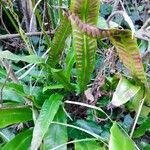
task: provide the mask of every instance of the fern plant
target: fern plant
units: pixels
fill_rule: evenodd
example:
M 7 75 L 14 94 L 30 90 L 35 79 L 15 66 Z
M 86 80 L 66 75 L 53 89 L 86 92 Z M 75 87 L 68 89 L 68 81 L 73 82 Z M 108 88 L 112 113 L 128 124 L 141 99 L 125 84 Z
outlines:
M 109 29 L 100 29 L 96 27 L 89 24 L 87 24 L 81 21 L 80 18 L 73 13 L 72 12 L 68 12 L 66 13 L 69 19 L 71 20 L 72 24 L 75 24 L 80 29 L 82 33 L 94 38 L 110 38 L 110 39 L 112 43 L 116 48 L 117 51 L 119 55 L 120 60 L 122 61 L 124 65 L 130 72 L 132 76 L 136 79 L 137 79 L 147 87 L 148 87 L 147 83 L 146 74 L 145 74 L 143 66 L 142 61 L 137 43 L 136 38 L 131 36 L 133 35 L 132 34 L 130 30 Z
M 68 36 L 70 32 L 70 27 L 72 27 L 73 38 L 73 42 L 75 53 L 76 60 L 77 76 L 77 80 L 80 93 L 81 92 L 83 92 L 86 88 L 87 84 L 89 83 L 91 74 L 94 68 L 95 62 L 95 56 L 96 46 L 97 46 L 95 37 L 90 37 L 87 35 L 81 32 L 82 31 L 77 25 L 73 23 L 70 26 L 70 23 L 64 15 L 64 17 L 60 25 L 53 40 L 49 57 L 49 65 L 50 63 L 52 67 L 55 67 L 56 63 L 58 63 L 63 50 L 64 49 L 65 41 Z M 84 0 L 72 0 L 70 8 L 70 10 L 80 17 L 80 18 L 83 22 L 91 25 L 95 25 L 97 24 L 99 9 L 99 1 L 97 0 L 92 1 Z
M 4 108 L 0 109 L 0 127 L 5 128 L 10 125 L 18 123 L 25 123 L 23 129 L 29 128 L 25 131 L 22 131 L 13 139 L 6 140 L 4 146 L 2 144 L 2 150 L 6 150 L 18 148 L 19 150 L 26 149 L 36 150 L 41 149 L 49 150 L 50 149 L 62 149 L 66 150 L 72 148 L 76 150 L 90 148 L 88 149 L 120 150 L 121 145 L 125 145 L 124 149 L 128 149 L 132 150 L 139 149 L 132 139 L 134 128 L 132 130 L 130 138 L 128 135 L 121 127 L 106 114 L 107 110 L 103 111 L 98 103 L 94 103 L 98 106 L 89 105 L 86 103 L 81 103 L 83 98 L 74 94 L 79 93 L 83 94 L 90 82 L 91 76 L 94 69 L 97 44 L 97 39 L 108 38 L 116 49 L 120 59 L 126 68 L 128 69 L 134 80 L 133 83 L 124 77 L 119 82 L 119 86 L 117 86 L 116 91 L 121 90 L 122 97 L 115 96 L 119 99 L 125 98 L 124 104 L 133 97 L 139 100 L 137 106 L 139 107 L 140 100 L 146 97 L 145 101 L 149 106 L 149 89 L 140 54 L 136 39 L 132 35 L 130 30 L 110 29 L 103 29 L 97 28 L 97 23 L 99 11 L 99 0 L 72 0 L 69 11 L 64 10 L 64 16 L 61 16 L 60 24 L 57 28 L 51 43 L 50 47 L 49 58 L 44 67 L 47 66 L 50 68 L 50 76 L 54 77 L 51 82 L 47 77 L 47 71 L 38 70 L 45 61 L 35 56 L 26 57 L 18 56 L 9 52 L 1 52 L 0 58 L 2 59 L 6 58 L 15 61 L 25 61 L 23 62 L 39 65 L 32 79 L 30 73 L 28 76 L 30 81 L 25 80 L 20 81 L 25 85 L 6 82 L 5 88 L 9 88 L 15 90 L 23 100 L 20 100 L 16 103 L 11 104 L 12 98 L 8 99 L 10 101 L 4 103 Z M 78 120 L 74 117 L 72 104 L 81 106 L 81 108 L 86 107 L 85 111 L 88 110 L 87 117 L 86 119 L 78 116 L 83 119 Z M 96 114 L 106 116 L 107 126 L 101 128 L 101 124 L 96 123 L 97 118 Z M 61 56 L 67 44 L 65 43 L 68 36 L 71 40 L 71 45 L 68 49 L 66 58 L 64 55 L 65 60 L 61 61 Z M 18 25 L 20 25 L 18 19 L 12 7 L 11 0 L 6 0 L 9 2 L 11 14 L 14 15 Z M 79 134 L 79 137 L 72 135 L 77 130 L 87 134 Z M 89 89 L 85 92 L 89 97 L 93 96 Z M 75 114 L 77 111 L 82 114 L 79 107 L 75 107 Z M 109 136 L 110 133 L 110 138 L 104 136 L 106 129 Z M 122 116 L 117 115 L 117 119 L 121 122 Z M 20 30 L 22 38 L 25 40 L 24 33 Z M 24 106 L 24 98 L 27 102 L 28 107 Z M 5 140 L 5 135 L 3 130 L 1 135 Z M 4 73 L 1 70 L 1 76 L 6 76 L 4 71 Z M 35 74 L 41 74 L 40 72 L 44 73 L 40 76 L 36 77 Z M 61 66 L 60 62 L 65 62 L 65 64 Z M 49 85 L 45 87 L 46 83 L 45 78 Z M 137 85 L 132 86 L 135 80 Z M 119 107 L 122 103 L 121 101 L 117 106 Z M 4 86 L 1 82 L 2 91 Z M 62 0 L 58 1 L 62 5 Z M 137 136 L 142 133 L 136 133 Z M 115 119 L 113 111 L 113 119 Z M 111 130 L 109 134 L 108 128 Z M 28 41 L 23 41 L 27 44 Z M 77 78 L 77 85 L 75 82 Z M 148 130 L 149 129 L 145 129 L 144 132 Z M 66 111 L 69 107 L 69 111 Z M 111 90 L 111 92 L 116 89 Z M 32 107 L 30 104 L 31 101 Z
M 89 5 L 89 7 L 85 0 L 83 5 L 82 1 L 72 1 L 72 3 L 71 7 L 72 11 L 65 11 L 65 16 L 67 16 L 71 23 L 73 38 L 73 44 L 76 56 L 76 58 L 77 80 L 79 91 L 82 92 L 86 89 L 88 82 L 89 84 L 91 74 L 93 70 L 95 63 L 96 38 L 109 38 L 112 43 L 115 47 L 119 56 L 120 59 L 124 65 L 129 71 L 133 78 L 137 81 L 139 85 L 144 87 L 143 90 L 145 91 L 143 97 L 145 97 L 145 102 L 149 105 L 150 103 L 148 98 L 149 96 L 149 89 L 145 72 L 143 66 L 136 38 L 132 36 L 132 34 L 130 30 L 111 29 L 100 29 L 96 27 L 97 18 L 96 17 L 99 9 L 98 5 L 98 1 L 94 1 L 93 6 L 93 7 Z M 88 16 L 88 11 L 92 13 Z M 90 9 L 88 10 L 88 8 L 92 8 Z M 86 7 L 84 6 L 87 5 Z

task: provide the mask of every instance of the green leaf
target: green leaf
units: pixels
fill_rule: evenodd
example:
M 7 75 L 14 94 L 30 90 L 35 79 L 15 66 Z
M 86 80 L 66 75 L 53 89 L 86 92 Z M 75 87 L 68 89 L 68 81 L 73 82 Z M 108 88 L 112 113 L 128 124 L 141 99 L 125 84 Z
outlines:
M 141 111 L 140 116 L 145 118 L 146 117 L 149 115 L 150 111 L 150 107 L 144 104 Z
M 48 62 L 49 63 L 51 67 L 55 68 L 55 67 L 59 62 L 63 49 L 64 51 L 65 46 L 65 42 L 67 38 L 71 32 L 71 24 L 67 17 L 65 15 L 61 20 L 60 24 L 57 29 L 51 45 L 51 49 L 49 53 L 49 57 Z M 93 23 L 93 20 L 95 24 L 96 24 L 98 15 L 98 10 L 97 10 L 96 14 L 94 12 L 92 8 L 94 7 L 92 6 L 94 6 L 98 7 L 99 5 L 98 0 L 96 0 L 97 4 L 96 6 L 95 2 L 92 3 L 89 0 L 89 3 L 87 0 L 83 0 L 81 3 L 83 4 L 88 2 L 89 4 L 91 3 L 91 12 L 92 12 L 90 17 L 89 15 L 88 19 L 90 20 L 90 18 Z M 80 14 L 82 11 L 82 6 L 84 5 L 80 6 L 80 1 L 78 0 L 72 0 L 71 3 L 70 10 L 76 13 L 77 11 Z M 97 16 L 96 16 L 93 15 L 97 15 Z M 95 17 L 91 17 L 93 16 L 94 16 Z M 51 1 L 50 2 L 51 4 Z
M 75 143 L 75 150 L 93 150 L 91 149 L 96 150 L 107 150 L 105 148 L 100 146 L 100 144 L 95 141 L 88 141 L 84 142 L 79 142 Z
M 67 134 L 67 127 L 59 125 L 53 124 L 52 123 L 49 127 L 48 131 L 45 136 L 44 139 L 43 146 L 44 144 L 44 150 L 49 150 L 58 146 L 62 144 L 67 143 L 68 139 Z M 62 108 L 60 106 L 60 108 L 56 115 L 54 119 L 54 121 L 59 122 L 66 123 L 67 119 L 66 121 L 66 117 L 65 114 Z M 67 145 L 63 146 L 59 149 L 63 150 L 67 150 Z
M 126 150 L 135 150 L 133 141 L 124 133 L 120 130 L 116 122 L 114 122 L 112 127 L 111 128 L 110 132 L 111 130 L 111 132 L 109 144 L 109 150 L 121 150 L 119 149 Z
M 21 103 L 23 104 L 24 102 L 24 100 L 22 96 L 15 91 L 13 90 L 7 89 L 9 90 L 5 89 L 3 91 L 3 98 L 4 102 L 9 101 L 11 101 Z
M 93 71 L 95 64 L 95 54 L 97 45 L 96 40 L 94 37 L 87 36 L 87 35 L 83 33 L 79 27 L 78 27 L 74 21 L 71 21 L 73 33 L 73 43 L 75 51 L 76 59 L 77 76 L 77 80 L 79 87 L 79 91 L 82 92 L 86 89 L 86 87 L 90 80 L 91 74 Z M 83 0 L 79 1 L 73 0 L 72 2 L 75 8 L 79 8 L 78 12 L 73 10 L 73 12 L 77 15 L 79 15 L 80 19 L 85 23 L 92 25 L 96 25 L 97 23 L 99 11 L 99 0 Z
M 150 150 L 150 144 L 149 144 L 145 147 L 144 148 L 143 150 Z
M 133 98 L 127 105 L 129 110 L 132 111 L 136 110 L 137 111 L 139 107 L 140 103 L 143 98 L 144 94 L 144 86 L 141 86 L 141 88 Z
M 150 109 L 150 98 L 149 100 L 150 96 L 150 90 L 149 86 L 144 89 L 145 95 L 145 103 Z
M 101 127 L 94 122 L 90 121 L 82 120 L 77 120 L 75 124 L 80 127 L 86 130 L 96 134 L 100 135 L 102 131 Z
M 24 122 L 32 120 L 32 112 L 30 108 L 28 107 L 13 107 L 11 108 L 1 108 L 0 111 L 0 128 L 3 128 L 9 125 L 11 125 L 17 123 Z
M 44 59 L 39 57 L 35 55 L 22 56 L 16 55 L 12 53 L 11 52 L 6 50 L 7 51 L 0 51 L 0 59 L 4 59 L 2 58 L 9 59 L 15 61 L 19 62 L 17 61 L 23 61 L 29 63 L 39 64 L 40 63 L 44 63 Z
M 23 85 L 18 83 L 19 84 L 8 82 L 7 84 L 6 82 L 5 89 L 10 89 L 14 91 L 20 95 L 23 96 L 27 95 L 26 94 L 24 90 L 24 89 Z M 0 87 L 2 87 L 4 83 L 0 83 Z
M 149 117 L 139 126 L 141 127 L 138 127 L 135 131 L 133 136 L 135 137 L 133 138 L 137 138 L 143 136 L 147 130 L 148 131 L 150 128 L 150 117 Z
M 30 146 L 31 142 L 33 129 L 29 128 L 31 129 L 29 129 L 25 131 L 20 133 L 3 147 L 2 148 L 1 150 L 28 150 Z
M 65 46 L 65 42 L 67 37 L 68 37 L 71 32 L 71 26 L 70 22 L 69 22 L 67 17 L 63 17 L 63 18 L 60 23 L 59 27 L 57 29 L 55 34 L 51 45 L 51 49 L 49 53 L 48 65 L 49 63 L 51 67 L 55 68 L 55 66 L 59 61 L 60 58 L 63 50 L 64 50 Z
M 31 149 L 29 150 L 37 150 L 41 143 L 43 138 L 44 138 L 45 133 L 48 131 L 48 128 L 52 120 L 54 119 L 55 115 L 57 112 L 59 108 L 59 104 L 60 105 L 63 98 L 63 96 L 59 94 L 56 93 L 56 94 L 51 95 L 50 98 L 45 101 L 41 109 L 40 115 L 39 116 L 37 120 L 36 121 L 33 133 L 32 143 L 31 144 Z
M 65 87 L 61 84 L 55 84 L 57 85 L 53 85 L 47 86 L 43 88 L 43 92 L 47 91 L 48 90 L 54 90 L 59 89 L 63 89 Z
M 60 69 L 55 69 L 51 68 L 51 71 L 55 79 L 63 85 L 65 89 L 67 89 L 69 91 L 74 91 L 75 89 L 75 87 L 71 84 L 69 79 L 67 78 L 64 70 Z
M 65 73 L 66 71 L 66 76 L 68 79 L 69 80 L 70 80 L 71 72 L 72 69 L 75 62 L 75 54 L 73 49 L 71 49 L 68 53 L 66 59 L 66 68 Z
M 114 94 L 111 102 L 113 105 L 118 107 L 119 106 L 124 104 L 130 100 L 138 93 L 141 88 L 141 87 L 137 85 L 133 85 L 130 81 L 123 77 L 122 76 L 117 86 L 116 90 Z

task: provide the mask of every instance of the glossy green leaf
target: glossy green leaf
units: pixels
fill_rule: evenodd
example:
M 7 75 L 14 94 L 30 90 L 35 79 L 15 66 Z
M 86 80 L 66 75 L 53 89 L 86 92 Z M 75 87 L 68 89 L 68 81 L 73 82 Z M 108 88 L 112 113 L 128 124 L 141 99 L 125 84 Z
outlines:
M 45 136 L 43 142 L 44 140 L 43 144 L 44 146 L 44 150 L 49 150 L 58 146 L 62 144 L 67 143 L 68 139 L 67 134 L 67 127 L 59 125 L 53 124 L 52 123 L 49 127 L 48 131 Z M 54 121 L 59 122 L 66 123 L 67 119 L 66 121 L 66 116 L 62 108 L 60 108 L 56 115 L 54 119 Z M 63 145 L 65 146 L 60 147 L 61 150 L 67 150 L 67 145 Z
M 56 93 L 56 94 L 51 95 L 50 98 L 45 101 L 41 109 L 40 114 L 38 118 L 35 123 L 35 127 L 34 128 L 32 141 L 31 145 L 31 149 L 29 150 L 37 150 L 41 143 L 43 138 L 44 138 L 44 136 L 48 130 L 48 128 L 51 122 L 54 118 L 59 108 L 59 104 L 60 105 L 63 98 L 63 96 Z
M 84 142 L 79 142 L 75 143 L 75 150 L 106 150 L 104 147 L 100 146 L 100 144 L 98 142 L 94 141 L 88 141 Z
M 109 144 L 109 150 L 121 150 L 119 149 L 124 150 L 135 150 L 134 144 L 132 140 L 124 133 L 120 130 L 116 122 L 112 124 L 114 125 L 112 126 L 110 131 L 111 131 L 110 139 Z
M 141 103 L 142 98 L 143 100 L 144 95 L 146 92 L 145 91 L 145 87 L 143 86 L 141 86 L 141 88 L 137 93 L 127 105 L 128 109 L 131 111 L 136 111 L 137 112 Z M 150 96 L 146 95 L 147 99 L 147 102 L 145 99 L 145 102 L 143 106 L 141 111 L 140 116 L 145 118 L 146 117 L 147 117 L 150 112 L 150 106 L 149 108 L 147 104 L 149 103 L 149 98 L 148 97 Z
M 124 104 L 133 98 L 137 93 L 139 91 L 141 87 L 137 85 L 133 85 L 130 81 L 123 77 L 122 77 L 119 82 L 117 86 L 116 90 L 114 94 L 111 102 L 113 105 L 118 107 L 119 106 Z
M 44 63 L 44 59 L 39 57 L 35 55 L 22 56 L 16 55 L 12 53 L 11 52 L 6 50 L 7 51 L 1 51 L 0 54 L 0 59 L 4 59 L 2 58 L 9 59 L 15 61 L 19 62 L 17 61 L 23 61 L 29 63 L 39 64 L 40 63 Z
M 11 125 L 17 123 L 24 122 L 32 120 L 32 112 L 30 108 L 28 107 L 13 107 L 11 108 L 1 108 L 0 111 L 0 128 L 3 128 L 9 125 Z
M 9 142 L 5 145 L 3 146 L 1 150 L 28 150 L 30 146 L 31 142 L 33 129 L 29 129 L 25 131 L 20 133 L 16 136 Z
M 145 103 L 150 109 L 150 90 L 149 86 L 147 88 L 146 86 L 144 90 L 145 96 Z
M 135 137 L 133 138 L 137 138 L 143 136 L 147 130 L 148 131 L 150 128 L 150 117 L 149 117 L 139 126 L 141 127 L 138 127 L 135 131 L 133 136 Z
M 3 99 L 4 101 L 7 100 L 19 102 L 24 102 L 24 101 L 23 97 L 26 96 L 26 93 L 25 93 L 23 85 L 18 83 L 19 84 L 8 82 L 5 84 L 5 86 L 3 90 Z M 2 87 L 4 83 L 2 83 L 4 82 L 0 83 L 0 88 Z
M 70 91 L 74 91 L 75 87 L 71 84 L 69 79 L 67 78 L 64 70 L 60 69 L 51 69 L 53 75 L 55 79 L 63 85 L 66 90 Z
M 150 107 L 144 104 L 141 111 L 140 116 L 145 118 L 146 117 L 150 114 Z

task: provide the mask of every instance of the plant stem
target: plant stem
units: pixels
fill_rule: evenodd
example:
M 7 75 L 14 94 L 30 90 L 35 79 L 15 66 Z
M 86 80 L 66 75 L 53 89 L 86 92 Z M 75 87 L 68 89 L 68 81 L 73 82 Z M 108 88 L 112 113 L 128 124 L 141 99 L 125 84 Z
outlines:
M 144 103 L 145 97 L 141 100 L 141 103 L 138 110 L 134 123 L 130 134 L 130 138 L 132 138 L 136 125 L 140 115 L 142 108 Z

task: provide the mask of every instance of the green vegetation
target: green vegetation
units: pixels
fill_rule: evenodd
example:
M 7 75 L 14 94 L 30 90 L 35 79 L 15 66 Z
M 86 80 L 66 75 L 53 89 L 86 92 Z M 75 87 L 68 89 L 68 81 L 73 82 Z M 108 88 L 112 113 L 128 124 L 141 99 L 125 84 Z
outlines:
M 150 1 L 134 1 L 108 0 L 67 0 L 34 0 L 22 1 L 0 0 L 1 11 L 0 40 L 0 111 L 0 149 L 7 150 L 75 150 L 146 150 L 150 150 L 150 101 L 149 72 L 150 66 L 149 62 L 150 54 L 150 17 L 149 13 L 150 5 Z

